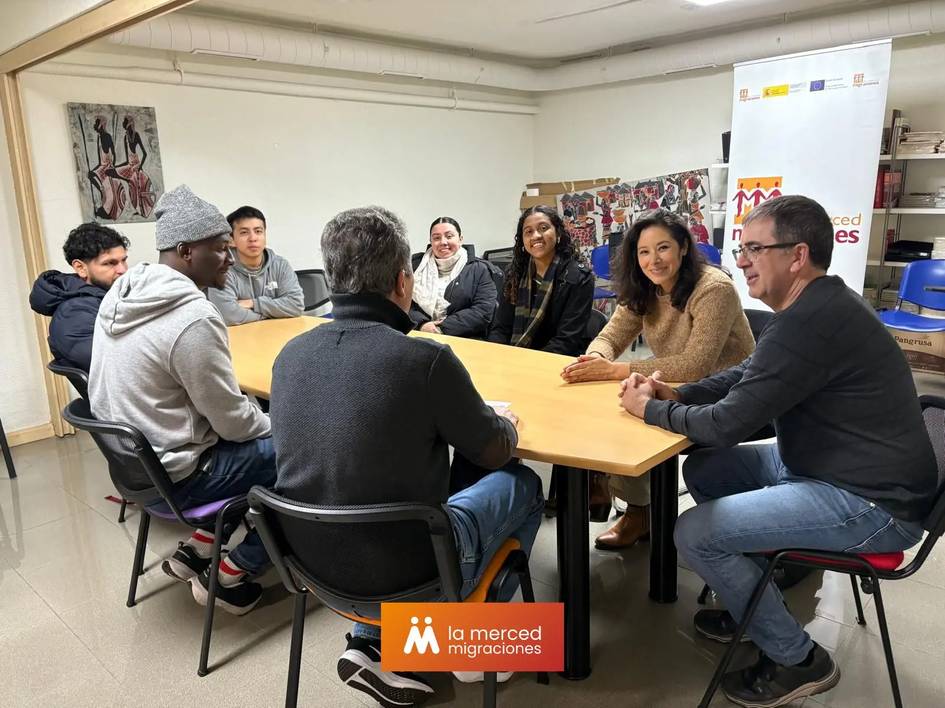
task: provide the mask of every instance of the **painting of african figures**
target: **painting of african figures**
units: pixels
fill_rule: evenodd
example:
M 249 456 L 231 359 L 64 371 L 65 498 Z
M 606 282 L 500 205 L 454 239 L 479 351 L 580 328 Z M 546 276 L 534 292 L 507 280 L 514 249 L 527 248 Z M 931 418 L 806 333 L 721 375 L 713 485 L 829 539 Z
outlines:
M 103 223 L 121 223 L 154 221 L 154 206 L 164 190 L 162 168 L 155 112 L 151 107 L 69 103 L 67 107 L 83 219 Z

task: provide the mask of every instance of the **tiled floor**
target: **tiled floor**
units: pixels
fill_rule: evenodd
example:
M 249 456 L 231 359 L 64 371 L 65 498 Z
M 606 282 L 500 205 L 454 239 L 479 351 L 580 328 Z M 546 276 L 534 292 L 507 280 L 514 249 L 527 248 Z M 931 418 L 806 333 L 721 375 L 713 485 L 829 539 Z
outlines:
M 195 675 L 202 615 L 185 585 L 174 583 L 160 571 L 158 560 L 172 551 L 183 534 L 178 526 L 152 521 L 146 573 L 139 584 L 139 605 L 126 609 L 125 598 L 139 516 L 131 511 L 125 524 L 117 524 L 118 506 L 103 498 L 112 492 L 103 460 L 89 437 L 81 435 L 14 448 L 19 478 L 13 482 L 0 475 L 0 706 L 274 706 L 283 704 L 292 603 L 272 573 L 263 580 L 268 587 L 262 606 L 240 619 L 217 613 L 211 656 L 214 671 L 203 680 Z M 499 704 L 511 706 L 696 706 L 721 648 L 694 635 L 691 622 L 702 580 L 682 567 L 678 603 L 658 606 L 647 599 L 647 545 L 618 554 L 591 551 L 593 675 L 582 683 L 553 678 L 550 686 L 538 686 L 530 675 L 518 675 L 500 689 Z M 868 627 L 858 627 L 847 577 L 828 574 L 812 576 L 788 593 L 789 603 L 816 640 L 835 653 L 844 675 L 838 687 L 804 703 L 810 708 L 820 705 L 855 708 L 892 705 L 871 598 L 865 596 Z M 943 544 L 914 579 L 886 584 L 884 592 L 905 705 L 920 708 L 945 705 L 945 548 Z M 313 706 L 373 706 L 362 695 L 341 686 L 333 670 L 350 623 L 317 605 L 308 613 L 299 704 Z M 554 520 L 544 520 L 531 562 L 539 599 L 555 600 L 556 566 Z M 437 694 L 429 705 L 480 705 L 480 689 L 434 675 Z M 917 379 L 921 392 L 945 393 L 945 380 L 923 376 Z M 589 541 L 606 526 L 593 523 Z M 549 468 L 536 465 L 547 482 Z M 720 696 L 713 705 L 729 705 Z

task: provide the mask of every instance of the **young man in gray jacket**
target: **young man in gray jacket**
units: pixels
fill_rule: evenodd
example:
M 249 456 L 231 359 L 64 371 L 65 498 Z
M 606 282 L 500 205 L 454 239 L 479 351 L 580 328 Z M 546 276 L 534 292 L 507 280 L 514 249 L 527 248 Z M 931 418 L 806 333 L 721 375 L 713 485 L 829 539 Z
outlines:
M 209 289 L 209 298 L 219 309 L 227 325 L 238 325 L 263 319 L 297 317 L 303 313 L 304 305 L 303 292 L 294 271 L 287 260 L 266 247 L 266 221 L 262 211 L 250 206 L 242 206 L 226 217 L 232 231 L 232 246 L 231 251 L 234 261 L 223 286 L 216 286 Z
M 232 367 L 225 324 L 216 308 L 207 300 L 202 289 L 223 284 L 232 261 L 228 248 L 230 226 L 215 207 L 195 196 L 185 184 L 163 195 L 157 205 L 156 238 L 159 264 L 139 263 L 117 280 L 102 301 L 95 327 L 89 389 L 91 409 L 97 418 L 131 423 L 146 436 L 174 483 L 174 499 L 184 510 L 244 493 L 255 484 L 270 486 L 275 482 L 275 456 L 268 418 L 240 391 Z M 270 561 L 258 536 L 254 530 L 222 560 L 218 569 L 210 569 L 213 530 L 198 530 L 163 564 L 164 571 L 179 581 L 190 582 L 195 600 L 205 606 L 210 572 L 219 572 L 218 606 L 234 614 L 246 614 L 261 597 L 261 586 L 247 579 L 262 572 Z

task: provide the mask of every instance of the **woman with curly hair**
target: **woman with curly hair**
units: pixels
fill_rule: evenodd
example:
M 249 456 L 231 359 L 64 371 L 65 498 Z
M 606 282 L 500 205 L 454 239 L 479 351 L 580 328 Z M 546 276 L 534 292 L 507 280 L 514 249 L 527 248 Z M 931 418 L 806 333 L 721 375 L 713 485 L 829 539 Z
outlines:
M 626 379 L 634 371 L 648 376 L 660 371 L 663 380 L 677 382 L 695 381 L 741 362 L 754 351 L 754 339 L 731 278 L 719 269 L 705 264 L 683 219 L 662 208 L 641 215 L 626 232 L 613 270 L 618 303 L 614 316 L 583 354 L 563 370 L 561 376 L 567 383 Z M 610 476 L 612 493 L 628 502 L 627 512 L 614 527 L 597 538 L 595 544 L 598 549 L 618 549 L 630 546 L 649 535 L 649 477 Z M 653 358 L 628 361 L 615 361 L 642 332 L 653 354 Z
M 488 337 L 489 341 L 574 356 L 583 352 L 588 342 L 585 332 L 593 300 L 594 280 L 592 273 L 582 262 L 560 217 L 554 209 L 546 206 L 537 206 L 525 210 L 518 221 L 513 250 L 513 257 L 499 301 L 499 306 Z

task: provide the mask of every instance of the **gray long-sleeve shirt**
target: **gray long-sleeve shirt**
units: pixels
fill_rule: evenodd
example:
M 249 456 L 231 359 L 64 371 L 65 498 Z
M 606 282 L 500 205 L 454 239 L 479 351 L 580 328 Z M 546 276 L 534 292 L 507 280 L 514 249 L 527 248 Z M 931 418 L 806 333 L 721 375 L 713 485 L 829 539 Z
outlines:
M 681 433 L 700 444 L 725 447 L 736 445 L 773 419 L 782 461 L 793 474 L 827 482 L 877 504 L 899 519 L 918 522 L 929 513 L 937 483 L 937 467 L 920 410 L 911 372 L 902 351 L 865 301 L 835 276 L 824 276 L 810 283 L 791 306 L 773 316 L 753 355 L 736 366 L 678 389 L 682 402 L 650 400 L 645 409 L 645 422 Z
M 267 247 L 262 266 L 256 270 L 250 270 L 240 262 L 236 250 L 230 249 L 235 262 L 227 274 L 226 286 L 222 289 L 208 288 L 208 297 L 219 309 L 227 325 L 236 325 L 263 319 L 297 317 L 303 313 L 304 305 L 303 291 L 289 262 Z M 253 309 L 247 309 L 238 304 L 238 300 L 253 300 Z

